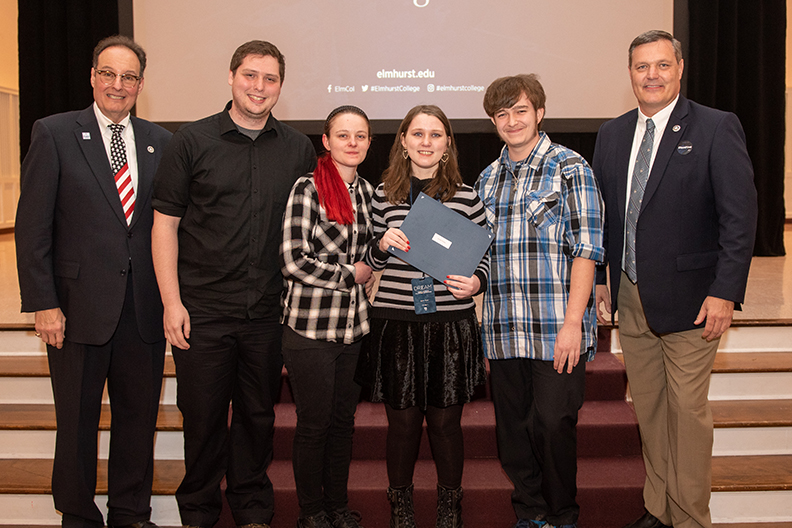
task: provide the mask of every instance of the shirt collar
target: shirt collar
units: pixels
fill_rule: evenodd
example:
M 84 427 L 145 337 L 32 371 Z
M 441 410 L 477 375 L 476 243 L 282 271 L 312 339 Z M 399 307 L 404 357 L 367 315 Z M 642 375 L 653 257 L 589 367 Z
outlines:
M 223 112 L 221 113 L 220 122 L 220 135 L 233 131 L 238 132 L 238 129 L 236 124 L 230 116 L 230 110 L 232 105 L 232 101 L 229 101 L 226 105 Z M 280 123 L 271 113 L 268 117 L 267 122 L 262 131 L 259 137 L 270 130 L 275 130 L 276 135 L 280 135 Z
M 664 108 L 651 117 L 657 131 L 658 130 L 664 130 L 667 123 L 679 99 L 679 94 L 677 94 L 676 98 Z M 638 122 L 641 127 L 645 129 L 646 120 L 650 118 L 643 114 L 639 106 L 638 111 Z
M 512 161 L 509 156 L 508 146 L 504 144 L 500 158 L 500 163 L 516 174 L 527 162 L 533 170 L 538 170 L 544 156 L 551 146 L 551 142 L 548 135 L 544 131 L 539 131 L 539 138 L 531 153 L 525 159 L 517 161 Z
M 94 111 L 99 127 L 103 132 L 109 130 L 108 126 L 115 123 L 102 113 L 98 106 L 94 101 L 93 106 Z M 130 122 L 131 117 L 129 113 L 117 124 L 123 125 L 125 127 L 124 130 L 126 130 Z

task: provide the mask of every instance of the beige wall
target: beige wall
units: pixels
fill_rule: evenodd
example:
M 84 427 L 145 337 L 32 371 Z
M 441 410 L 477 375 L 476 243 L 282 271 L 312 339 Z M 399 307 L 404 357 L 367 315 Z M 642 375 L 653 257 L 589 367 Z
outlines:
M 20 170 L 19 157 L 18 61 L 17 26 L 17 0 L 0 0 L 0 229 L 13 227 L 17 201 L 19 194 L 19 174 Z
M 0 0 L 0 87 L 14 90 L 18 90 L 18 57 L 17 26 L 18 11 L 17 8 L 17 0 Z

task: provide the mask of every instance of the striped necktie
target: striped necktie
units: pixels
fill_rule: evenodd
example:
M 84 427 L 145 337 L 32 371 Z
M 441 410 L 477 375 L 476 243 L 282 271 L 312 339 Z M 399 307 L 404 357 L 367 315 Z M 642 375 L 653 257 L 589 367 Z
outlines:
M 128 226 L 130 224 L 135 205 L 135 196 L 130 169 L 127 160 L 125 143 L 121 135 L 125 125 L 115 124 L 110 124 L 109 126 L 112 131 L 111 148 L 111 165 L 114 175 L 116 185 L 124 212 Z
M 653 147 L 655 126 L 651 119 L 647 119 L 645 132 L 636 159 L 632 178 L 631 189 L 626 217 L 626 249 L 624 269 L 631 281 L 637 284 L 636 250 L 635 250 L 637 222 L 646 185 L 649 175 L 649 170 Z

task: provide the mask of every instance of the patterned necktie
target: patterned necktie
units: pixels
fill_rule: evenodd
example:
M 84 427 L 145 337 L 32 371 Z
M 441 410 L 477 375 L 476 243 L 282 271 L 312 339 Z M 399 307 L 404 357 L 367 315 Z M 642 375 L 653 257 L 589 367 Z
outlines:
M 133 187 L 131 173 L 127 161 L 125 144 L 121 134 L 125 125 L 115 124 L 110 124 L 109 126 L 112 131 L 111 148 L 111 165 L 114 175 L 115 181 L 128 226 L 130 224 L 135 204 L 134 188 Z
M 624 267 L 625 271 L 632 282 L 637 283 L 636 254 L 635 247 L 637 222 L 646 185 L 649 175 L 649 169 L 654 141 L 655 125 L 651 119 L 647 119 L 645 132 L 635 162 L 635 166 L 632 177 L 631 189 L 626 217 L 626 251 Z

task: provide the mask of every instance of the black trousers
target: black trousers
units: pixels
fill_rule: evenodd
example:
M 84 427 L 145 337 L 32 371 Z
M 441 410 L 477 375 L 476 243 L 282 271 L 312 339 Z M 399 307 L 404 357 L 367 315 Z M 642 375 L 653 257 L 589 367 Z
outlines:
M 282 363 L 281 347 L 282 327 L 277 319 L 250 320 L 225 317 L 193 315 L 191 321 L 190 350 L 173 349 L 178 384 L 177 403 L 182 413 L 185 449 L 185 476 L 176 493 L 182 524 L 210 528 L 218 521 L 222 505 L 220 483 L 225 476 L 227 484 L 226 496 L 236 524 L 270 523 L 273 515 L 274 501 L 273 486 L 266 473 L 273 456 L 274 403 L 279 392 Z M 229 427 L 229 403 L 233 409 Z
M 355 412 L 361 388 L 353 379 L 360 351 L 360 342 L 349 345 L 307 339 L 285 326 L 283 342 L 283 354 L 297 410 L 297 425 L 293 445 L 292 461 L 301 517 L 311 516 L 323 511 L 344 510 L 348 503 L 347 486 L 351 459 Z
M 131 276 L 128 281 L 125 299 L 117 329 L 109 342 L 100 346 L 75 343 L 68 340 L 69 326 L 66 320 L 66 337 L 62 350 L 47 346 L 50 373 L 55 404 L 57 426 L 56 443 L 52 477 L 52 492 L 55 508 L 63 514 L 62 525 L 68 528 L 98 528 L 104 525 L 103 516 L 94 501 L 97 470 L 97 438 L 104 387 L 106 381 L 110 401 L 112 418 L 108 473 L 108 525 L 126 525 L 150 519 L 150 502 L 153 473 L 153 443 L 163 374 L 165 340 L 147 344 L 141 340 L 137 325 Z
M 499 457 L 503 468 L 513 484 L 512 503 L 518 519 L 544 520 L 554 525 L 577 523 L 579 508 L 576 499 L 577 454 L 576 429 L 578 412 L 583 403 L 585 384 L 585 361 L 580 361 L 571 374 L 559 374 L 553 368 L 553 362 L 519 358 L 490 361 L 492 399 L 494 404 Z

